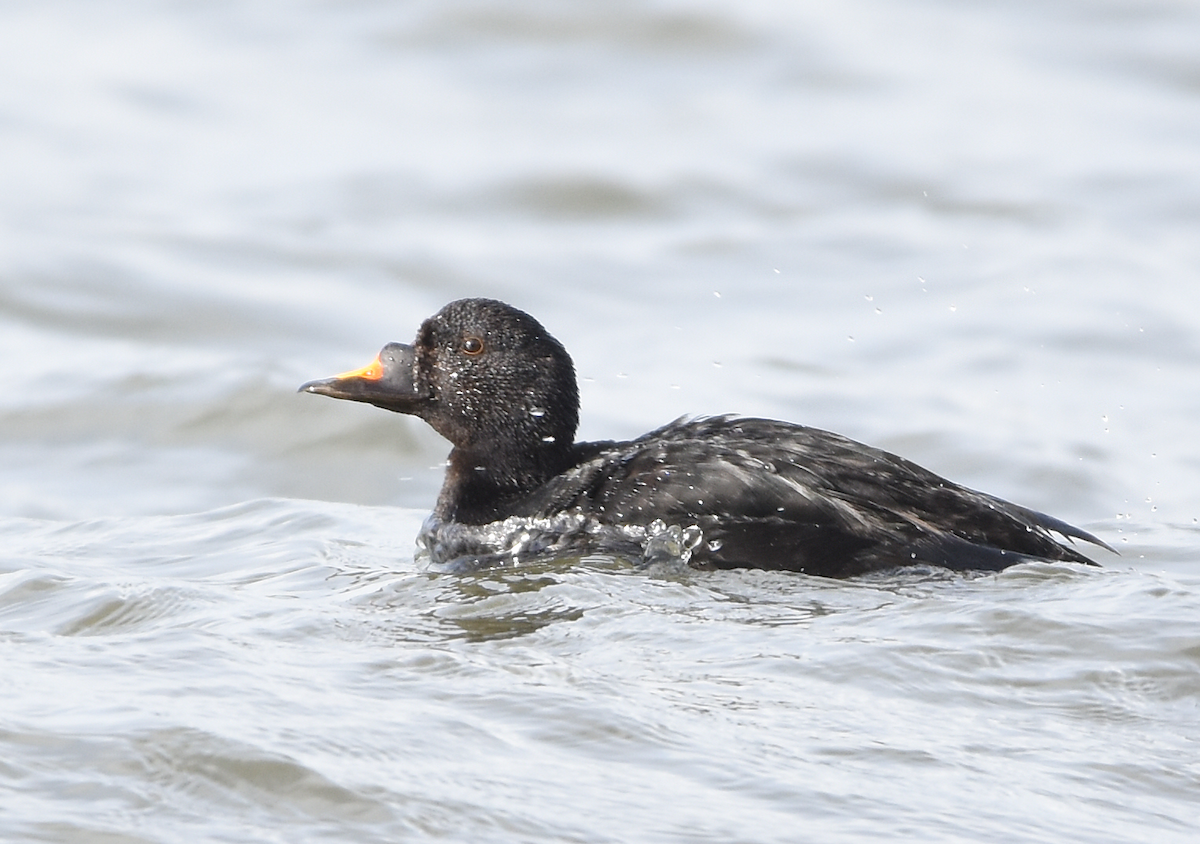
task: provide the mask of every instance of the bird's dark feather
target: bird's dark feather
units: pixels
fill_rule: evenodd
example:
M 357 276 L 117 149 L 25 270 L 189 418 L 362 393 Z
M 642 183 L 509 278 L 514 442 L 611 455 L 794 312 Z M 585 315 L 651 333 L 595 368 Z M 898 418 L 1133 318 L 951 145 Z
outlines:
M 1091 563 L 1085 555 L 1055 539 L 1051 531 L 1103 545 L 1095 537 L 1051 517 L 957 485 L 907 460 L 826 431 L 770 420 L 726 416 L 674 422 L 628 443 L 580 444 L 581 461 L 571 470 L 552 479 L 516 506 L 523 515 L 542 517 L 577 507 L 613 524 L 645 525 L 656 519 L 701 527 L 705 539 L 692 556 L 693 563 L 719 568 L 746 566 L 820 572 L 832 576 L 847 576 L 877 569 L 920 563 L 959 569 L 999 570 L 1025 557 Z

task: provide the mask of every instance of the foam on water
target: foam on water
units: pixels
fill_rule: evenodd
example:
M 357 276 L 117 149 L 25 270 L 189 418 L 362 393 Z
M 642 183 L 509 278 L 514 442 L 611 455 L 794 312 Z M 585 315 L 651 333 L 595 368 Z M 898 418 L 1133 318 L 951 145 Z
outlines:
M 609 526 L 583 513 L 571 511 L 543 518 L 513 517 L 479 526 L 440 521 L 432 515 L 426 519 L 417 538 L 417 560 L 450 572 L 464 572 L 494 567 L 514 566 L 539 560 L 575 559 L 590 554 L 603 554 L 623 558 L 639 566 L 686 566 L 694 550 L 703 540 L 703 533 L 697 525 L 669 525 L 659 518 L 645 526 L 631 525 Z

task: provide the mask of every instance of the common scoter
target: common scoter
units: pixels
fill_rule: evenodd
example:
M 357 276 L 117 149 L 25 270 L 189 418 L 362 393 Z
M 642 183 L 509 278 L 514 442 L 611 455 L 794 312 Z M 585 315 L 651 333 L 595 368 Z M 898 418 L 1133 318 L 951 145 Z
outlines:
M 1092 535 L 1052 517 L 958 485 L 900 457 L 826 431 L 773 420 L 727 416 L 678 420 L 631 441 L 575 443 L 579 401 L 573 362 L 564 347 L 531 316 L 500 301 L 475 298 L 452 302 L 422 324 L 412 346 L 392 342 L 365 368 L 303 385 L 301 391 L 361 402 L 422 418 L 453 445 L 441 493 L 419 540 L 435 562 L 462 561 L 487 564 L 544 553 L 575 555 L 599 551 L 649 559 L 662 552 L 703 568 L 759 567 L 838 578 L 917 563 L 959 570 L 997 570 L 1028 559 L 1095 563 L 1053 534 L 1110 547 Z

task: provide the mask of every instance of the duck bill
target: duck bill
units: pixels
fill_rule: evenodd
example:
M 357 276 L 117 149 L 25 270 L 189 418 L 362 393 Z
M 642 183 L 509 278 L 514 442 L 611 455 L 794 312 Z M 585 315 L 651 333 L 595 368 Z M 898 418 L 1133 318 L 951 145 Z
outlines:
M 308 382 L 300 386 L 299 391 L 328 396 L 332 398 L 369 403 L 382 408 L 399 412 L 412 413 L 424 397 L 416 387 L 414 379 L 414 355 L 411 347 L 396 342 L 387 345 L 371 363 L 364 367 L 328 378 Z

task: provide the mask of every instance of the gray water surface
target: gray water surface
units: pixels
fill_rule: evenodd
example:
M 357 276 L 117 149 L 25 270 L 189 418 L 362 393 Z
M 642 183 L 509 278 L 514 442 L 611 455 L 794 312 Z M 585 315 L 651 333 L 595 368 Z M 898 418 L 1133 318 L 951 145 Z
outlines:
M 21 842 L 770 841 L 1193 841 L 1200 824 L 1200 529 L 1200 10 L 1191 2 L 950 3 L 621 2 L 89 3 L 7 2 L 0 11 L 0 841 Z M 414 560 L 413 540 L 438 491 L 447 444 L 415 420 L 294 392 L 301 382 L 359 366 L 449 300 L 473 294 L 505 299 L 535 314 L 573 353 L 581 378 L 583 439 L 632 437 L 682 414 L 737 412 L 814 424 L 899 453 L 960 482 L 1053 514 L 1104 537 L 1121 555 L 1095 552 L 1102 569 L 1030 563 L 987 577 L 918 570 L 842 583 L 777 572 L 648 572 L 602 557 L 462 575 L 431 573 Z

